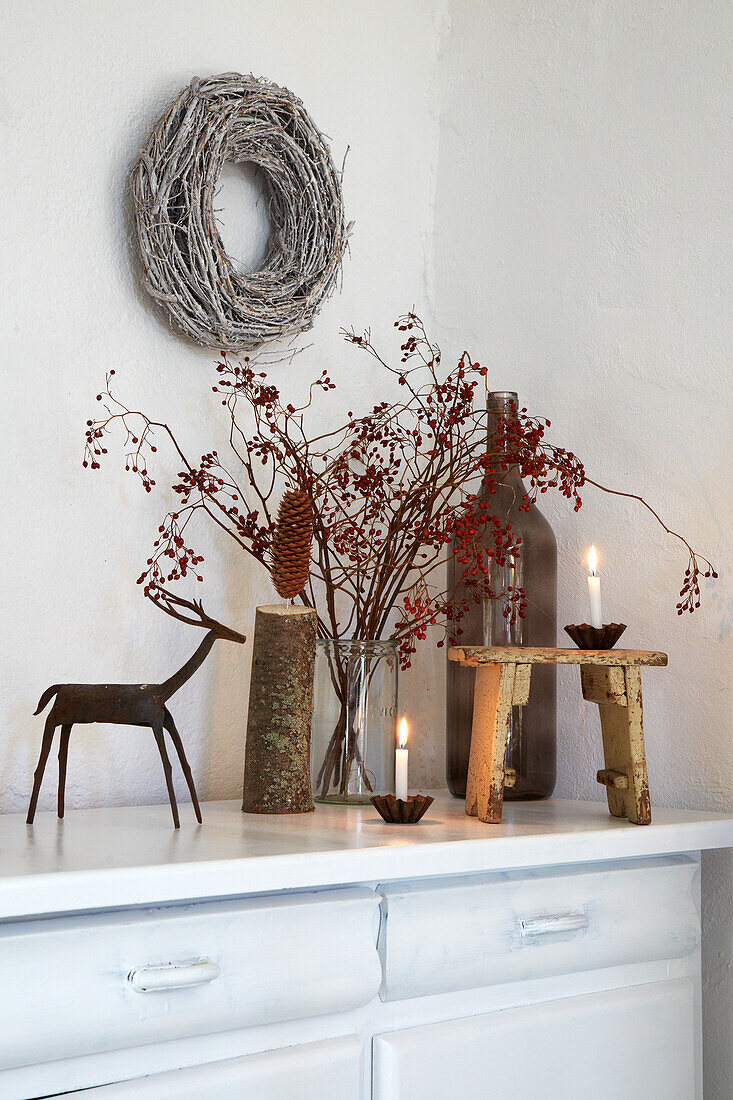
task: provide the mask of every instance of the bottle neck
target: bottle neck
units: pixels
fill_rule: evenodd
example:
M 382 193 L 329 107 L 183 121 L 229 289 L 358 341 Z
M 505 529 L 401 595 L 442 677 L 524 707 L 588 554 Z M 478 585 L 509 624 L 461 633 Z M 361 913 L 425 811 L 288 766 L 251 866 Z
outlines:
M 504 438 L 506 424 L 516 419 L 518 408 L 518 397 L 515 391 L 497 391 L 488 395 L 487 410 L 488 431 L 487 438 L 487 445 L 492 468 L 500 474 L 499 480 L 503 481 L 510 477 L 519 477 L 519 467 L 510 460 L 509 446 Z M 501 467 L 506 466 L 506 471 Z

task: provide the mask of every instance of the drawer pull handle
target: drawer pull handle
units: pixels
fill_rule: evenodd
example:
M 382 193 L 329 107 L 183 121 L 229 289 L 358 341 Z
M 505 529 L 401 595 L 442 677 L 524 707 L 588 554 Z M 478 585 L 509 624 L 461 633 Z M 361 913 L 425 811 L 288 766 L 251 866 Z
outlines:
M 584 912 L 569 912 L 571 913 L 556 914 L 540 916 L 528 919 L 520 919 L 519 924 L 522 937 L 532 938 L 541 936 L 579 931 L 588 927 L 588 918 Z
M 157 966 L 144 966 L 133 969 L 128 976 L 128 981 L 135 990 L 142 993 L 178 989 L 206 984 L 216 979 L 220 973 L 218 965 L 210 959 L 203 958 L 193 962 L 173 963 Z

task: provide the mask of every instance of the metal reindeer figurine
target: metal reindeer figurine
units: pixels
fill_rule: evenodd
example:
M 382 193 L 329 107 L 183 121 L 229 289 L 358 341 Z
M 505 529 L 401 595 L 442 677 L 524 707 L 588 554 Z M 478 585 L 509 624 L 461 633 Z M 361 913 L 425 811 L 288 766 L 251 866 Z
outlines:
M 197 821 L 201 823 L 202 819 L 194 782 L 181 739 L 166 703 L 195 672 L 204 661 L 217 639 L 243 643 L 246 637 L 205 614 L 200 602 L 186 600 L 159 588 L 153 601 L 169 614 L 185 623 L 206 628 L 206 636 L 189 660 L 171 677 L 159 684 L 63 684 L 50 686 L 41 696 L 35 714 L 40 714 L 54 695 L 55 700 L 46 721 L 27 819 L 28 825 L 33 823 L 42 779 L 56 728 L 61 726 L 59 756 L 58 817 L 63 819 L 69 737 L 74 724 L 98 722 L 151 727 L 162 761 L 175 828 L 179 828 L 179 816 L 172 780 L 172 770 L 164 739 L 164 729 L 168 732 L 178 755 L 190 793 Z M 181 606 L 195 613 L 196 618 L 181 614 Z

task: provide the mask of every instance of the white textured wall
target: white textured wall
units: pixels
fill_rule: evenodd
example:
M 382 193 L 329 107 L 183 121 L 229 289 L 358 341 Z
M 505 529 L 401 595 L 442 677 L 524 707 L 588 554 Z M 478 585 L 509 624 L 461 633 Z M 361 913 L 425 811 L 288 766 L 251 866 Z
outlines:
M 298 0 L 121 0 L 115 3 L 11 0 L 3 9 L 0 79 L 3 216 L 0 220 L 3 384 L 0 433 L 3 444 L 2 605 L 3 685 L 0 721 L 0 811 L 25 809 L 44 720 L 31 714 L 44 687 L 63 681 L 156 680 L 176 669 L 200 641 L 200 635 L 152 609 L 134 583 L 171 498 L 157 492 L 146 497 L 113 452 L 95 475 L 81 468 L 83 428 L 107 368 L 114 368 L 120 394 L 172 424 L 195 455 L 213 447 L 219 407 L 211 391 L 214 355 L 174 337 L 135 286 L 128 247 L 124 189 L 128 170 L 159 111 L 193 76 L 235 70 L 266 76 L 296 91 L 330 140 L 337 165 L 350 145 L 345 181 L 346 214 L 356 222 L 341 292 L 327 302 L 298 362 L 277 372 L 278 382 L 295 385 L 327 368 L 343 388 L 319 400 L 322 410 L 370 406 L 380 395 L 377 375 L 367 359 L 339 338 L 340 325 L 372 326 L 391 340 L 393 317 L 425 296 L 425 258 L 432 226 L 438 133 L 432 81 L 438 51 L 440 1 L 299 4 Z M 241 787 L 250 648 L 221 643 L 172 704 L 203 798 L 236 797 Z M 72 732 L 67 799 L 69 806 L 165 801 L 162 771 L 150 731 L 82 726 Z M 255 565 L 204 534 L 200 540 L 206 554 L 206 607 L 251 635 L 254 606 L 275 596 Z M 403 683 L 403 700 L 415 718 L 414 760 L 417 773 L 436 726 L 429 720 L 431 663 L 442 669 L 440 655 L 432 650 L 425 665 Z M 228 241 L 242 240 L 231 173 L 222 200 Z M 56 770 L 50 762 L 40 808 L 52 807 Z M 158 485 L 179 469 L 161 448 Z
M 112 456 L 94 477 L 80 468 L 82 428 L 107 367 L 115 367 L 120 392 L 174 424 L 193 452 L 211 446 L 217 407 L 209 391 L 212 356 L 173 337 L 135 290 L 123 197 L 125 177 L 150 123 L 191 76 L 237 69 L 267 76 L 296 90 L 331 140 L 337 162 L 350 143 L 345 188 L 347 211 L 356 224 L 342 292 L 327 304 L 291 379 L 328 367 L 345 389 L 335 407 L 374 401 L 380 389 L 372 370 L 337 337 L 341 323 L 369 324 L 389 338 L 392 316 L 413 303 L 426 312 L 449 355 L 468 346 L 492 368 L 492 381 L 553 418 L 555 438 L 577 451 L 600 480 L 641 491 L 717 559 L 722 577 L 693 619 L 677 619 L 673 604 L 684 557 L 635 506 L 592 495 L 577 518 L 559 502 L 548 503 L 561 551 L 560 619 L 586 614 L 582 553 L 592 540 L 601 548 L 606 613 L 629 622 L 629 643 L 667 649 L 671 667 L 646 674 L 647 743 L 653 796 L 659 803 L 733 809 L 731 717 L 730 468 L 731 391 L 726 349 L 727 276 L 723 190 L 730 7 L 714 0 L 453 0 L 301 4 L 295 0 L 27 3 L 5 4 L 0 95 L 3 194 L 0 343 L 3 357 L 3 690 L 0 745 L 0 811 L 24 809 L 43 720 L 30 717 L 42 688 L 58 680 L 157 679 L 179 665 L 199 638 L 148 607 L 133 584 L 166 502 L 161 494 L 145 497 Z M 221 644 L 174 703 L 203 797 L 236 796 L 240 786 L 249 650 Z M 70 749 L 69 806 L 163 800 L 162 776 L 149 732 L 79 727 Z M 706 1072 L 710 1097 L 733 1096 L 733 1008 L 731 1000 L 733 861 L 721 854 L 705 861 Z M 443 775 L 441 658 L 426 648 L 402 684 L 403 704 L 413 717 L 412 777 L 428 786 Z M 599 742 L 592 708 L 582 705 L 572 673 L 563 673 L 560 700 L 560 794 L 595 797 Z M 207 559 L 207 604 L 249 632 L 254 604 L 270 597 L 254 566 L 202 536 Z M 227 240 L 240 241 L 234 180 L 225 190 Z M 53 804 L 50 773 L 41 806 Z
M 582 556 L 592 541 L 600 548 L 606 618 L 627 622 L 629 645 L 667 650 L 670 668 L 645 673 L 646 742 L 653 802 L 715 810 L 733 810 L 733 741 L 731 737 L 732 601 L 730 584 L 733 495 L 730 490 L 732 399 L 729 354 L 730 291 L 724 172 L 731 167 L 723 135 L 729 104 L 730 5 L 704 0 L 628 4 L 624 0 L 465 0 L 452 4 L 441 66 L 446 82 L 441 131 L 432 304 L 446 349 L 468 345 L 489 368 L 495 388 L 517 389 L 524 403 L 552 418 L 552 437 L 584 458 L 590 475 L 614 487 L 639 491 L 718 562 L 721 576 L 693 617 L 678 618 L 673 607 L 686 558 L 634 504 L 601 498 L 590 490 L 577 517 L 564 502 L 545 498 L 560 548 L 559 623 L 579 621 L 588 613 Z M 733 856 L 707 856 L 704 871 L 706 1096 L 733 1097 L 733 1009 L 730 986 L 733 945 Z M 601 758 L 597 715 L 580 697 L 576 672 L 560 673 L 558 795 L 603 798 L 594 774 Z

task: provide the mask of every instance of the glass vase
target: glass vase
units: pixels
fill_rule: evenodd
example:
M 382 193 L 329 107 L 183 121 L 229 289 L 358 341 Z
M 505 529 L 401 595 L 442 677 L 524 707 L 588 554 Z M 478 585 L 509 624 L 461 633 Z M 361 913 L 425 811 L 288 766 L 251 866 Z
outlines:
M 499 598 L 470 604 L 461 624 L 463 631 L 458 642 L 468 645 L 498 645 L 555 646 L 557 642 L 557 545 L 550 525 L 533 503 L 527 512 L 518 509 L 526 490 L 516 467 L 501 471 L 502 455 L 498 453 L 496 473 L 496 493 L 488 497 L 493 512 L 512 525 L 514 534 L 522 539 L 520 553 L 500 567 L 491 559 L 489 579 L 492 590 L 500 593 L 511 586 L 524 587 L 528 603 L 524 619 L 504 615 L 506 600 Z M 516 769 L 516 786 L 505 789 L 505 800 L 548 798 L 553 792 L 556 779 L 556 666 L 538 664 L 533 667 L 528 705 L 511 708 L 506 766 Z M 447 689 L 447 782 L 455 797 L 465 797 L 472 724 L 475 671 L 449 661 Z M 489 417 L 510 415 L 517 406 L 516 393 L 498 393 L 494 395 L 497 407 Z M 461 566 L 451 554 L 448 579 L 451 586 L 459 582 Z
M 316 653 L 312 742 L 312 785 L 314 801 L 324 803 L 368 804 L 371 794 L 394 793 L 398 662 L 397 643 L 393 641 L 364 641 L 332 639 L 318 639 Z

